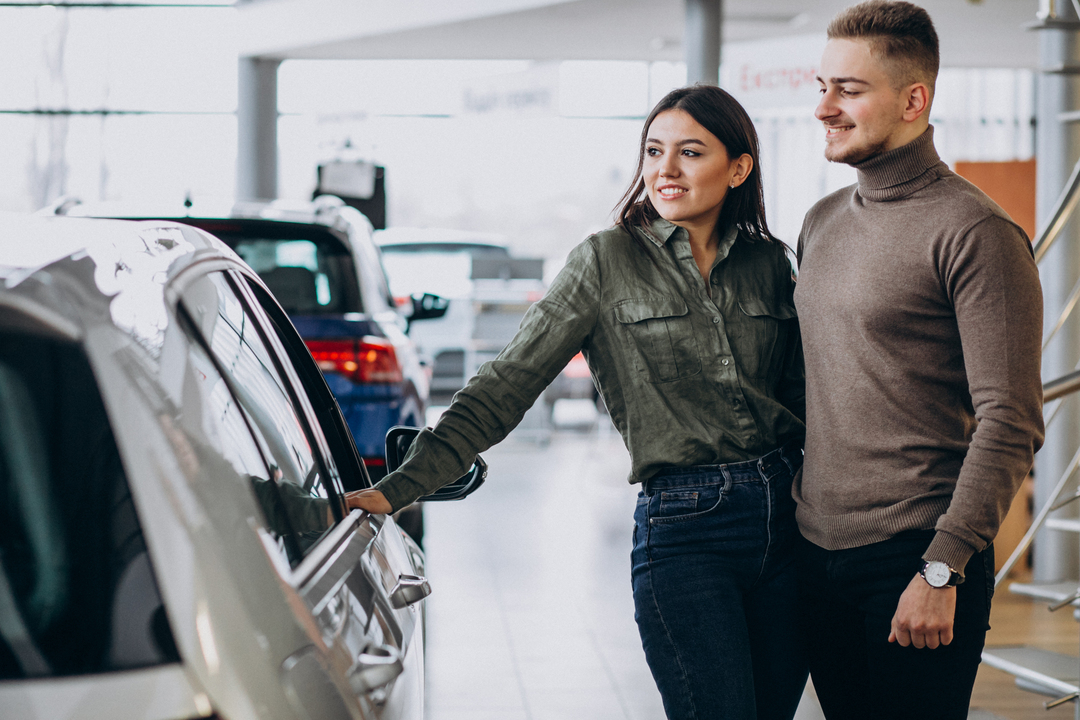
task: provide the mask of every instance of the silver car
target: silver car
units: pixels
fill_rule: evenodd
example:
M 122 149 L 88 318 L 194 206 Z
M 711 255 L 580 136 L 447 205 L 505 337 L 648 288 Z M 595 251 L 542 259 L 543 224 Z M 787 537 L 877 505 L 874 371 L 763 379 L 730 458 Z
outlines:
M 256 274 L 220 241 L 197 229 L 173 223 L 0 216 L 0 714 L 1 718 L 181 720 L 203 718 L 420 720 L 423 716 L 423 598 L 428 592 L 421 550 L 388 518 L 344 509 L 342 486 L 371 484 L 339 409 L 299 335 Z M 480 460 L 471 474 L 433 500 L 465 496 L 482 481 L 485 471 Z M 415 431 L 402 429 L 388 437 L 388 460 L 393 467 Z

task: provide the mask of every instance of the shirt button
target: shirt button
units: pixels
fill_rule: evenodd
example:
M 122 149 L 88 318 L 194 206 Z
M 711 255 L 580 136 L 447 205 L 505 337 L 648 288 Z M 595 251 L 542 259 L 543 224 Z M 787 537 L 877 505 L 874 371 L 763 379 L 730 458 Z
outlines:
M 712 320 L 714 324 L 719 324 L 720 320 L 720 318 L 719 316 L 715 316 Z
M 729 360 L 725 358 L 721 361 L 722 363 L 722 365 L 726 366 L 729 364 Z

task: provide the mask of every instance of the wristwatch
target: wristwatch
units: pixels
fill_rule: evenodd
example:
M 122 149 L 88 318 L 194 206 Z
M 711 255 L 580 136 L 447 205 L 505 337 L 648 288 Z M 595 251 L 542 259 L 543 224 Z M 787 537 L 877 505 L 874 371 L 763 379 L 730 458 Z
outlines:
M 953 587 L 963 582 L 964 579 L 962 575 L 947 564 L 940 561 L 926 561 L 918 574 L 933 588 L 938 588 Z

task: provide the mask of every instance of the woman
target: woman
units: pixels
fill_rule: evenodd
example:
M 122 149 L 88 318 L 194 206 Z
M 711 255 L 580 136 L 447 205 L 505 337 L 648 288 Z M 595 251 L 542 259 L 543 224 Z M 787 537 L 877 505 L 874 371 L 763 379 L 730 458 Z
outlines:
M 637 620 L 647 659 L 670 719 L 779 720 L 793 717 L 808 673 L 796 639 L 793 552 L 797 532 L 789 484 L 803 457 L 803 371 L 790 262 L 765 222 L 755 129 L 742 107 L 727 92 L 707 85 L 671 91 L 654 109 L 645 123 L 636 175 L 617 209 L 617 224 L 576 246 L 545 297 L 529 310 L 517 335 L 495 361 L 485 364 L 456 398 L 434 429 L 420 432 L 403 466 L 372 489 L 349 494 L 348 505 L 382 513 L 393 511 L 463 474 L 476 454 L 503 439 L 573 355 L 582 350 L 611 416 L 632 456 L 631 483 L 643 483 L 635 515 L 632 577 Z

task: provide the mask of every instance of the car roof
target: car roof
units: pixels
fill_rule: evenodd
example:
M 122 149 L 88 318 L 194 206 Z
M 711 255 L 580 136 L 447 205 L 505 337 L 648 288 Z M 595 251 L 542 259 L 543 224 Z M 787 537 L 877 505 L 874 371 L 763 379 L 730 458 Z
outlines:
M 163 288 L 171 277 L 195 260 L 214 257 L 243 263 L 225 244 L 204 232 L 176 223 L 160 221 L 131 222 L 118 220 L 47 217 L 0 213 L 0 307 L 16 307 L 67 335 L 75 338 L 92 323 L 111 322 L 138 336 L 140 328 L 123 326 L 123 309 L 151 303 L 164 305 Z M 103 318 L 99 312 L 102 308 L 110 309 Z
M 219 218 L 248 218 L 332 226 L 339 212 L 347 207 L 343 201 L 333 196 L 321 196 L 313 201 L 271 200 L 240 201 L 222 197 L 202 197 L 171 201 L 156 199 L 132 201 L 110 201 L 84 202 L 74 198 L 60 199 L 41 213 L 53 213 L 73 217 L 102 217 L 132 219 L 164 217 L 177 219 L 188 218 L 214 219 Z
M 488 233 L 441 228 L 393 227 L 375 232 L 375 240 L 384 250 L 391 248 L 418 251 L 445 252 L 468 251 L 497 252 L 501 254 L 508 254 L 509 250 L 504 236 L 493 233 Z
M 349 233 L 349 226 L 362 226 L 371 231 L 370 221 L 363 214 L 335 196 L 321 196 L 312 201 L 272 200 L 237 201 L 218 197 L 187 199 L 182 202 L 160 201 L 115 202 L 111 201 L 84 203 L 76 199 L 61 199 L 38 213 L 43 215 L 55 213 L 69 217 L 84 217 L 126 219 L 143 219 L 160 218 L 207 228 L 211 232 L 243 232 L 244 225 L 249 230 L 260 224 L 267 228 L 292 226 L 296 228 L 316 226 L 328 231 L 324 237 L 334 237 L 351 252 L 354 236 Z M 235 223 L 236 227 L 210 226 L 217 221 Z

